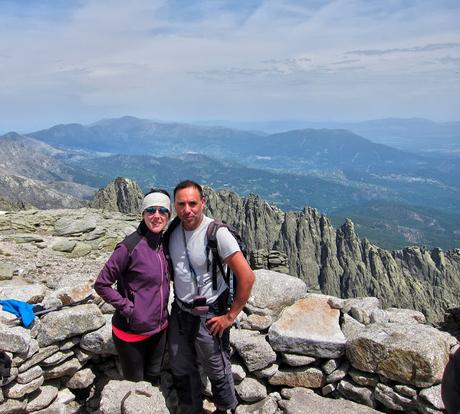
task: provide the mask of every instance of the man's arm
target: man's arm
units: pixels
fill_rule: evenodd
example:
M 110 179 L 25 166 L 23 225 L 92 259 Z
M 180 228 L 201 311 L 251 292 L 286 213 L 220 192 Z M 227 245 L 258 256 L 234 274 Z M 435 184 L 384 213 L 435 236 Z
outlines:
M 237 251 L 225 259 L 225 262 L 235 274 L 237 282 L 237 287 L 232 306 L 225 315 L 213 317 L 207 323 L 210 333 L 214 335 L 222 336 L 225 330 L 231 326 L 238 315 L 241 312 L 250 296 L 251 290 L 255 280 L 255 276 L 253 272 L 241 251 Z

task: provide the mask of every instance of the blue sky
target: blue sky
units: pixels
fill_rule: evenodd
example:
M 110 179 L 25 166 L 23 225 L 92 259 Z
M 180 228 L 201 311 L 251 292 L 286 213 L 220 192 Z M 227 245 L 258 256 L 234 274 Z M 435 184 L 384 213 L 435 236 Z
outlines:
M 0 0 L 0 133 L 12 130 L 27 132 L 61 123 L 78 122 L 86 124 L 104 118 L 128 115 L 160 120 L 193 122 L 215 120 L 242 121 L 264 121 L 290 119 L 310 121 L 355 121 L 389 117 L 423 117 L 437 121 L 460 120 L 460 2 L 437 0 L 341 0 L 329 1 L 249 0 L 233 1 L 163 0 L 79 0 Z

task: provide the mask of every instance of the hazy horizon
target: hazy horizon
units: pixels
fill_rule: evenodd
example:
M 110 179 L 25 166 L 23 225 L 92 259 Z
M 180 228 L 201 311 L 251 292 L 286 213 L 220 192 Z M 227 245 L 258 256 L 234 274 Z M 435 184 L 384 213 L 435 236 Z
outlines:
M 134 115 L 124 115 L 119 117 L 108 117 L 86 122 L 65 122 L 46 125 L 36 128 L 20 130 L 8 129 L 0 129 L 0 136 L 4 135 L 11 132 L 17 133 L 22 135 L 48 129 L 60 125 L 64 125 L 79 124 L 87 127 L 99 122 L 114 119 L 119 119 L 127 117 L 167 124 L 170 123 L 184 124 L 207 127 L 221 127 L 239 130 L 251 130 L 268 133 L 280 132 L 298 129 L 313 128 L 331 128 L 331 129 L 368 123 L 385 121 L 389 122 L 394 121 L 416 121 L 423 122 L 425 121 L 439 125 L 444 124 L 460 124 L 460 120 L 445 121 L 439 122 L 424 118 L 402 118 L 392 117 L 376 119 L 369 119 L 353 121 L 336 121 L 332 120 L 326 121 L 312 121 L 297 119 L 279 119 L 252 121 L 228 120 L 210 120 L 194 121 L 166 120 L 155 118 L 138 117 Z
M 422 118 L 437 122 L 460 121 L 460 5 L 459 1 L 414 0 L 391 2 L 356 0 L 249 0 L 242 2 L 227 0 L 136 0 L 128 3 L 118 0 L 108 3 L 101 0 L 65 0 L 27 1 L 2 0 L 0 4 L 0 23 L 3 27 L 0 42 L 0 131 L 29 132 L 67 123 L 89 124 L 99 120 L 127 115 L 170 122 L 202 123 L 293 122 L 353 122 L 389 118 Z

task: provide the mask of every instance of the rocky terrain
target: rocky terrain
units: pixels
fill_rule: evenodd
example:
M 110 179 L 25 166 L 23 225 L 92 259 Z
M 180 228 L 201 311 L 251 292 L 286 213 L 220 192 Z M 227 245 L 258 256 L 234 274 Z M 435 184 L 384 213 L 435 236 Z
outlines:
M 364 414 L 404 412 L 441 414 L 444 409 L 440 394 L 440 382 L 450 354 L 458 348 L 455 338 L 428 325 L 420 312 L 401 309 L 382 309 L 378 298 L 340 299 L 329 296 L 309 293 L 304 282 L 289 275 L 265 270 L 256 270 L 256 281 L 250 300 L 239 318 L 239 326 L 231 331 L 232 367 L 239 404 L 235 413 L 291 414 L 304 413 L 307 406 L 309 413 L 339 412 Z M 10 281 L 0 283 L 0 297 L 10 296 L 13 291 L 30 303 L 41 303 L 54 310 L 35 320 L 30 330 L 21 327 L 17 317 L 0 310 L 0 367 L 2 374 L 0 398 L 0 413 L 61 413 L 124 414 L 176 412 L 177 399 L 167 361 L 164 366 L 160 389 L 146 382 L 134 383 L 122 380 L 111 336 L 111 308 L 96 297 L 93 303 L 69 306 L 92 292 L 91 283 L 81 283 L 52 290 L 40 283 L 26 283 L 14 275 Z M 210 384 L 203 375 L 206 413 L 214 409 Z M 62 255 L 62 262 L 74 261 L 69 252 Z
M 400 307 L 418 310 L 424 313 L 430 322 L 437 322 L 443 319 L 445 311 L 451 307 L 456 307 L 460 302 L 460 249 L 445 251 L 438 249 L 429 250 L 419 247 L 408 247 L 402 250 L 390 251 L 378 247 L 365 239 L 359 239 L 355 232 L 353 223 L 348 219 L 340 228 L 335 229 L 328 218 L 310 207 L 298 212 L 284 212 L 270 205 L 258 196 L 240 197 L 234 193 L 225 191 L 217 192 L 207 189 L 209 214 L 214 217 L 218 217 L 238 227 L 244 236 L 250 250 L 261 256 L 268 256 L 271 251 L 278 251 L 287 257 L 288 273 L 303 280 L 310 289 L 343 298 L 363 296 L 374 296 L 379 298 L 385 307 Z
M 408 247 L 402 250 L 388 251 L 358 237 L 349 219 L 338 229 L 333 227 L 328 217 L 311 208 L 306 208 L 299 212 L 284 212 L 256 196 L 240 197 L 235 193 L 227 191 L 216 192 L 210 188 L 206 188 L 208 214 L 232 224 L 239 228 L 246 241 L 252 266 L 285 272 L 304 281 L 310 290 L 344 298 L 364 296 L 374 296 L 380 299 L 384 307 L 401 307 L 422 311 L 430 323 L 438 323 L 442 321 L 447 310 L 460 305 L 460 248 L 447 251 L 417 247 Z M 132 224 L 127 229 L 133 229 L 142 196 L 141 189 L 133 180 L 118 178 L 105 188 L 100 190 L 90 205 L 99 209 L 49 210 L 28 210 L 5 215 L 0 222 L 0 231 L 12 234 L 26 230 L 46 240 L 53 231 L 53 222 L 92 223 L 100 223 L 95 235 L 90 232 L 84 242 L 92 257 L 100 250 L 99 243 L 106 243 L 111 247 L 126 234 L 118 230 L 127 222 Z M 120 211 L 129 216 L 118 215 Z M 103 233 L 103 241 L 98 239 Z
M 301 413 L 307 405 L 312 413 L 335 412 L 363 413 L 386 412 L 441 413 L 440 382 L 449 354 L 456 349 L 456 338 L 427 324 L 426 317 L 441 319 L 442 309 L 447 307 L 444 297 L 457 304 L 456 291 L 459 252 L 425 251 L 418 249 L 388 252 L 357 238 L 350 221 L 336 231 L 326 217 L 311 208 L 297 213 L 285 213 L 255 196 L 241 198 L 230 192 L 216 192 L 206 188 L 209 214 L 239 225 L 249 247 L 251 264 L 256 270 L 257 279 L 252 296 L 241 317 L 240 328 L 232 332 L 233 368 L 240 404 L 236 413 Z M 139 188 L 130 180 L 118 179 L 95 198 L 110 210 L 94 208 L 8 211 L 0 215 L 0 299 L 13 299 L 42 304 L 46 308 L 65 307 L 37 319 L 31 329 L 24 329 L 11 314 L 0 310 L 0 341 L 2 373 L 0 413 L 33 412 L 130 413 L 157 410 L 175 412 L 175 394 L 166 365 L 161 391 L 147 383 L 133 384 L 121 380 L 110 334 L 110 308 L 97 299 L 93 303 L 66 307 L 93 292 L 92 283 L 117 242 L 135 229 L 140 218 L 138 213 Z M 213 410 L 212 397 L 207 386 L 207 409 Z M 342 299 L 347 296 L 361 296 L 357 299 Z M 132 214 L 116 211 L 122 208 Z

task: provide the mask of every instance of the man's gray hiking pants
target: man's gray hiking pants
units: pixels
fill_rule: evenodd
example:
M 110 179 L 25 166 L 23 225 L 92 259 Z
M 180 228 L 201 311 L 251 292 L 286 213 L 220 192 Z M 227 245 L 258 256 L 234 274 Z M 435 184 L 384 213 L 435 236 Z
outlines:
M 202 386 L 198 367 L 199 363 L 211 382 L 214 403 L 218 408 L 234 409 L 238 403 L 235 395 L 234 384 L 228 350 L 228 330 L 222 339 L 210 334 L 205 324 L 206 318 L 193 315 L 185 310 L 180 309 L 175 301 L 172 306 L 169 327 L 169 360 L 179 401 L 179 414 L 201 414 L 203 401 L 201 392 Z

